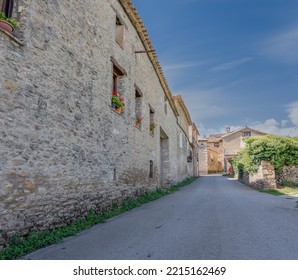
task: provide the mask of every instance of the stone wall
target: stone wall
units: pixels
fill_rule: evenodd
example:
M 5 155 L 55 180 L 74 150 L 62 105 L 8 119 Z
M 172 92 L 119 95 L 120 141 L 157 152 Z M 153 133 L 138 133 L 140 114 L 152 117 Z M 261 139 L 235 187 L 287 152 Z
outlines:
M 214 149 L 208 148 L 208 173 L 214 173 L 223 172 L 223 167 L 222 163 L 221 156 L 218 152 L 219 151 Z
M 237 174 L 239 177 L 240 181 L 247 185 L 252 186 L 258 189 L 263 188 L 275 188 L 277 187 L 276 180 L 275 168 L 274 167 L 270 162 L 266 161 L 262 161 L 260 166 L 259 167 L 257 172 L 253 174 L 249 174 L 248 172 L 243 172 L 243 174 Z
M 0 214 L 0 247 L 4 245 L 7 239 L 15 234 L 24 235 L 34 230 L 52 229 L 70 222 L 87 213 L 90 208 L 100 212 L 113 203 L 117 203 L 159 186 L 180 181 L 189 176 L 189 167 L 187 161 L 177 161 L 179 154 L 179 130 L 175 108 L 169 105 L 166 114 L 164 108 L 165 90 L 164 81 L 157 73 L 148 54 L 134 52 L 144 49 L 144 44 L 122 5 L 116 0 L 93 1 L 91 5 L 73 0 L 65 1 L 45 1 L 25 0 L 22 12 L 27 15 L 23 22 L 23 34 L 24 46 L 18 46 L 0 32 L 0 58 L 1 62 L 0 75 L 0 154 Z M 118 113 L 111 107 L 112 82 L 115 63 L 123 70 L 124 74 L 119 85 L 119 90 L 126 104 L 125 111 Z M 136 87 L 142 91 L 142 103 L 141 108 L 143 119 L 141 128 L 135 127 Z M 120 18 L 124 28 L 124 43 L 122 48 L 115 40 L 115 27 L 116 17 Z M 154 109 L 154 119 L 157 125 L 152 135 L 149 126 L 152 109 Z
M 200 175 L 204 175 L 208 174 L 208 154 L 207 143 L 207 139 L 199 139 L 198 145 L 199 161 L 199 173 Z
M 234 175 L 241 181 L 247 185 L 253 186 L 258 189 L 263 188 L 277 188 L 281 186 L 284 181 L 292 182 L 298 184 L 298 166 L 284 166 L 282 172 L 278 173 L 275 170 L 274 166 L 270 162 L 266 161 L 262 161 L 256 173 L 250 174 L 245 171 L 241 174 L 238 173 Z
M 178 119 L 178 129 L 177 131 L 179 136 L 177 149 L 178 149 L 177 159 L 179 168 L 178 171 L 179 177 L 183 177 L 185 178 L 193 176 L 195 172 L 194 170 L 195 166 L 195 161 L 196 161 L 194 153 L 195 151 L 192 146 L 194 146 L 192 142 L 192 123 L 189 117 L 189 113 L 181 96 L 180 95 L 173 97 L 177 110 L 179 114 Z
M 298 184 L 298 167 L 296 166 L 284 166 L 282 171 L 281 173 L 277 175 L 277 180 L 279 184 L 282 184 L 283 181 L 287 181 L 292 182 Z

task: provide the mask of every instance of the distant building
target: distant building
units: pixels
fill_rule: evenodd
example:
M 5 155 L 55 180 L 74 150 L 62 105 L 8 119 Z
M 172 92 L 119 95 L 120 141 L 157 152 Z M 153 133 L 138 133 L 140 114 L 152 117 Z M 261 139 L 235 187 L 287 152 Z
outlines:
M 265 133 L 248 127 L 244 127 L 235 131 L 231 131 L 227 128 L 227 132 L 222 134 L 212 134 L 207 138 L 199 139 L 200 154 L 200 158 L 202 158 L 202 161 L 200 161 L 200 174 L 209 173 L 224 172 L 222 171 L 228 172 L 230 164 L 229 165 L 229 160 L 238 155 L 240 149 L 244 147 L 243 139 L 247 137 L 254 136 L 262 136 L 267 134 Z

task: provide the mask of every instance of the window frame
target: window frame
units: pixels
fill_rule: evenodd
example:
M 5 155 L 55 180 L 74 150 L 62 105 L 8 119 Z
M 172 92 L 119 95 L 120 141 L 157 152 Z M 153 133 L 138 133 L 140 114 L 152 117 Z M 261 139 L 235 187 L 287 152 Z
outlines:
M 9 18 L 12 18 L 14 6 L 14 0 L 2 0 L 1 11 L 2 12 L 4 12 L 5 16 Z
M 149 106 L 149 131 L 150 135 L 154 137 L 154 132 L 156 127 L 155 118 L 155 111 L 151 106 L 150 104 Z M 153 125 L 153 129 L 152 127 Z
M 136 120 L 135 126 L 141 129 L 142 126 L 143 115 L 142 105 L 143 101 L 143 94 L 139 87 L 138 88 L 135 84 L 135 118 L 137 119 L 138 116 L 142 117 L 141 123 L 137 124 L 137 122 Z
M 118 45 L 123 49 L 124 47 L 124 30 L 125 28 L 123 22 L 118 15 L 116 15 L 115 28 L 115 40 Z
M 245 137 L 251 137 L 252 135 L 251 131 L 246 131 L 244 132 L 243 132 L 242 136 Z
M 152 179 L 154 178 L 154 162 L 151 160 L 149 160 L 149 178 Z
M 124 96 L 123 92 L 119 92 L 119 87 L 120 79 L 123 79 L 123 77 L 127 76 L 127 73 L 125 69 L 112 57 L 111 56 L 112 68 L 112 82 L 111 89 L 112 87 L 111 94 L 111 108 L 112 106 L 113 110 L 115 110 L 117 109 L 113 107 L 112 97 L 115 96 L 119 98 L 121 102 L 125 103 L 124 102 Z M 122 113 L 123 109 L 119 110 L 118 109 L 118 113 Z

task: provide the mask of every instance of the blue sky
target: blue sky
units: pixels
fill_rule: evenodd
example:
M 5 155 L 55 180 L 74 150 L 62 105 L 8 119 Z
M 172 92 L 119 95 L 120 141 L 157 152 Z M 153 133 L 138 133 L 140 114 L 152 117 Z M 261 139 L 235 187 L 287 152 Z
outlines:
M 298 136 L 298 0 L 152 0 L 148 1 L 140 0 L 132 0 L 146 27 L 160 63 L 163 69 L 172 94 L 181 94 L 188 108 L 192 118 L 199 128 L 201 136 L 216 132 L 223 132 L 227 126 L 236 129 L 245 125 L 270 133 L 282 135 Z

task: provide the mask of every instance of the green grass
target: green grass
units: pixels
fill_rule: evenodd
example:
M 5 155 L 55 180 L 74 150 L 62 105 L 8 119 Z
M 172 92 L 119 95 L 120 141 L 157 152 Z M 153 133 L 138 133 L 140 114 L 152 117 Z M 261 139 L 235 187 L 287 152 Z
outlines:
M 298 188 L 298 183 L 290 182 L 292 181 L 283 180 L 282 182 L 282 186 L 294 188 Z
M 276 189 L 260 189 L 259 192 L 265 193 L 277 196 L 285 195 L 285 194 Z
M 283 195 L 295 196 L 298 195 L 298 184 L 290 181 L 284 180 L 283 180 L 281 184 L 281 188 L 275 189 L 263 189 L 259 190 L 260 192 L 267 193 L 269 194 L 278 196 Z
M 54 230 L 49 230 L 40 232 L 32 233 L 25 237 L 13 236 L 15 237 L 10 238 L 8 247 L 0 251 L 0 260 L 10 260 L 20 258 L 20 257 L 43 247 L 60 242 L 66 237 L 72 236 L 97 224 L 103 223 L 108 219 L 113 217 L 149 202 L 174 192 L 180 188 L 189 184 L 197 178 L 190 178 L 176 185 L 171 186 L 166 189 L 159 188 L 154 191 L 150 191 L 137 198 L 127 200 L 120 206 L 116 205 L 112 206 L 111 209 L 99 214 L 92 210 L 90 210 L 87 216 L 80 218 L 73 223 Z
M 269 194 L 278 196 L 283 195 L 295 196 L 298 195 L 298 188 L 296 187 L 282 187 L 284 188 L 274 189 L 263 189 L 259 190 L 260 192 L 267 193 Z

